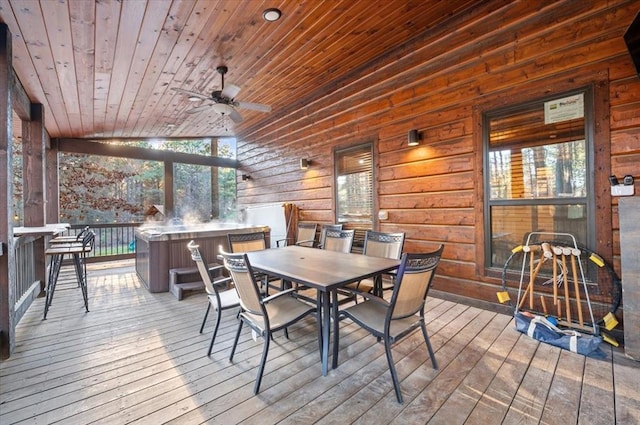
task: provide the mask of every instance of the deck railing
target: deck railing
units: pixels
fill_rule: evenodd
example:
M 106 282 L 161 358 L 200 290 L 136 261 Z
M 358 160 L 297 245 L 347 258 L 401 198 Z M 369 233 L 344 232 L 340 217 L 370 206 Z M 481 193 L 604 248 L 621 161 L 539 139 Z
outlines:
M 24 236 L 15 239 L 14 245 L 15 253 L 14 273 L 15 277 L 14 288 L 10 291 L 11 297 L 9 303 L 13 306 L 12 313 L 14 317 L 12 323 L 18 323 L 35 298 L 40 295 L 46 283 L 47 275 L 46 271 L 48 259 L 44 258 L 44 251 L 45 241 L 40 237 Z M 88 227 L 96 233 L 94 248 L 88 256 L 87 261 L 96 262 L 130 258 L 135 258 L 135 229 L 143 223 L 121 223 L 117 224 L 92 224 Z M 78 235 L 86 225 L 71 225 L 65 235 Z M 70 258 L 64 262 L 71 262 Z
M 143 223 L 125 223 L 99 224 L 93 223 L 88 225 L 91 230 L 95 232 L 96 235 L 94 248 L 88 257 L 88 261 L 94 262 L 116 260 L 121 259 L 134 258 L 135 254 L 135 229 Z M 69 235 L 76 235 L 85 228 L 88 224 L 77 224 L 71 226 L 67 233 Z
M 15 275 L 16 287 L 12 294 L 16 299 L 10 300 L 16 303 L 26 294 L 30 291 L 33 284 L 37 279 L 36 274 L 36 264 L 34 252 L 34 241 L 37 239 L 30 237 L 16 239 L 15 252 Z

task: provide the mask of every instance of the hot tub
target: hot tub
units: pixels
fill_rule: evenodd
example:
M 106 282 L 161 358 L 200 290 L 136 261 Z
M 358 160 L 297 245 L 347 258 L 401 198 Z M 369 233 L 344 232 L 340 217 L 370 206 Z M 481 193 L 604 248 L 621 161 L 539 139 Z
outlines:
M 149 292 L 169 292 L 169 270 L 175 268 L 191 267 L 195 266 L 187 247 L 189 241 L 194 240 L 198 243 L 204 260 L 208 263 L 216 262 L 220 245 L 228 251 L 227 233 L 247 233 L 263 231 L 269 239 L 270 227 L 263 225 L 252 225 L 233 223 L 226 223 L 208 222 L 210 223 L 176 225 L 150 224 L 142 226 L 136 230 L 136 252 L 135 256 L 136 272 Z M 267 247 L 270 242 L 267 238 Z

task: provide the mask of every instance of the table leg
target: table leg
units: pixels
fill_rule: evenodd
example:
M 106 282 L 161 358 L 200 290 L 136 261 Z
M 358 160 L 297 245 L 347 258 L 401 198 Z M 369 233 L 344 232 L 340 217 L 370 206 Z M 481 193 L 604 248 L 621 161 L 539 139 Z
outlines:
M 329 349 L 330 329 L 330 291 L 322 291 L 322 311 L 323 331 L 322 354 L 322 375 L 326 376 L 328 372 L 328 353 Z
M 337 368 L 338 364 L 339 335 L 338 306 L 338 297 L 337 290 L 332 290 L 332 302 L 331 311 L 333 319 L 333 327 L 334 337 L 333 352 L 332 367 L 333 369 Z
M 373 277 L 374 284 L 373 295 L 377 296 L 382 297 L 382 276 L 383 275 L 379 274 Z
M 320 359 L 322 363 L 323 345 L 323 339 L 322 304 L 322 299 L 321 291 L 316 291 L 316 298 L 317 318 L 318 344 Z

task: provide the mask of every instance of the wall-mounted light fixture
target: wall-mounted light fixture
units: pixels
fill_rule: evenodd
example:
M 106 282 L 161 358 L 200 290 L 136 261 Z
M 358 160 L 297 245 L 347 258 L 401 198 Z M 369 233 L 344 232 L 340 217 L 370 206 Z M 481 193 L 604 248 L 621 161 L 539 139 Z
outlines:
M 241 177 L 242 181 L 247 181 L 251 179 L 251 176 L 246 174 L 242 174 Z
M 306 170 L 307 169 L 308 169 L 311 164 L 311 160 L 302 158 L 304 159 L 300 159 L 300 169 Z
M 263 11 L 263 17 L 265 21 L 272 22 L 277 21 L 281 16 L 282 14 L 280 10 L 276 8 L 269 8 Z
M 419 141 L 422 139 L 421 134 L 419 131 L 414 129 L 415 130 L 410 130 L 408 133 L 408 146 L 415 146 L 419 145 Z

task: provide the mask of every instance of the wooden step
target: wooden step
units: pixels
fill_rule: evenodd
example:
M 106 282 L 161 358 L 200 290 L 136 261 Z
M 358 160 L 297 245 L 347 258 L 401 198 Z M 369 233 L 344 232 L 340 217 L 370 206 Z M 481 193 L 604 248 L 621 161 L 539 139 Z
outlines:
M 169 289 L 172 294 L 180 301 L 182 300 L 184 295 L 184 291 L 200 291 L 204 290 L 204 283 L 201 281 L 193 281 L 195 282 L 174 283 L 170 283 L 170 287 Z

